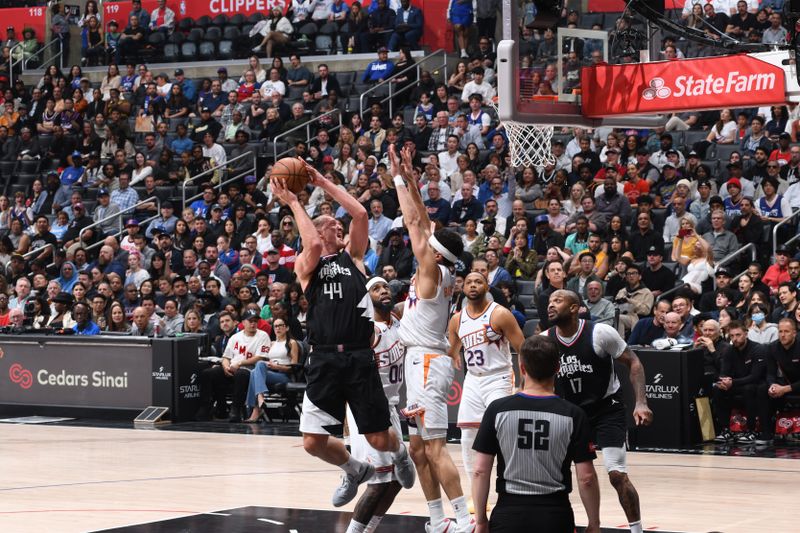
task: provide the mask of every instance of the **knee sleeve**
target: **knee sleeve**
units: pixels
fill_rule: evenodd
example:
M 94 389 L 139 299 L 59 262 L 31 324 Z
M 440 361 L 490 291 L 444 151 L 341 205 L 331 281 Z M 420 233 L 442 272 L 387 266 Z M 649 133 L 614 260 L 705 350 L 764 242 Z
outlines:
M 472 448 L 477 432 L 477 428 L 461 428 L 461 443 L 462 457 L 465 470 L 469 479 L 471 479 L 474 472 L 474 452 Z
M 602 449 L 603 461 L 607 472 L 615 471 L 616 472 L 627 473 L 626 464 L 626 451 L 624 447 L 607 447 Z

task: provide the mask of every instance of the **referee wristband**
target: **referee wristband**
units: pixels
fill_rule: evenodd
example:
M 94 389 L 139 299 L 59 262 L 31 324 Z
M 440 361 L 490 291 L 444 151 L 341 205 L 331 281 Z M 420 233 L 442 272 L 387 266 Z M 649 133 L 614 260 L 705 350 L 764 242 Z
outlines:
M 393 181 L 396 187 L 403 186 L 405 186 L 405 182 L 402 176 L 400 175 L 395 175 L 393 179 Z

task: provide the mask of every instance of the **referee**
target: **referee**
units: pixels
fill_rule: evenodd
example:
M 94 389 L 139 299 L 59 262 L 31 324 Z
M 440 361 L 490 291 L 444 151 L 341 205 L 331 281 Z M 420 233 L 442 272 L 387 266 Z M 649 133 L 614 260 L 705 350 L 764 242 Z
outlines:
M 472 489 L 475 509 L 476 533 L 489 531 L 516 533 L 573 533 L 575 527 L 573 513 L 568 496 L 572 489 L 570 465 L 576 463 L 579 492 L 589 520 L 586 533 L 599 533 L 599 485 L 593 463 L 596 456 L 590 438 L 591 429 L 587 417 L 581 408 L 554 395 L 555 378 L 560 366 L 559 350 L 551 337 L 531 336 L 523 343 L 520 352 L 519 364 L 524 386 L 517 394 L 494 401 L 487 408 L 473 445 L 476 455 Z M 499 495 L 489 523 L 486 510 L 492 467 L 496 454 L 498 458 L 496 489 Z

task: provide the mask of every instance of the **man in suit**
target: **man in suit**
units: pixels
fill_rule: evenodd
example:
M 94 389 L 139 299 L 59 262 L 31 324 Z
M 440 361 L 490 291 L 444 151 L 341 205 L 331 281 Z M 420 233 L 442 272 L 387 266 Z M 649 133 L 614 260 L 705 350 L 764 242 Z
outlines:
M 421 10 L 411 4 L 410 0 L 401 0 L 401 7 L 397 12 L 394 29 L 389 41 L 389 49 L 392 51 L 398 51 L 399 47 L 404 45 L 414 49 L 419 47 L 418 41 L 421 37 L 423 28 L 423 14 Z
M 310 91 L 315 101 L 319 101 L 328 96 L 331 91 L 335 92 L 339 97 L 343 94 L 336 78 L 330 75 L 327 64 L 320 64 L 318 68 L 318 76 L 314 78 L 310 86 Z

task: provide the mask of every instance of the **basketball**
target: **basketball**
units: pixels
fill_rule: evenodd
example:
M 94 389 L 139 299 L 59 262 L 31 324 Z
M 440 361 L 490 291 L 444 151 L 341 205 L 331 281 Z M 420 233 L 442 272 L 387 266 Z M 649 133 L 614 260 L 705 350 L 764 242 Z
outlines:
M 270 177 L 273 179 L 284 179 L 287 187 L 291 191 L 296 194 L 302 190 L 308 184 L 309 180 L 307 170 L 304 164 L 300 159 L 293 157 L 287 157 L 277 161 L 274 165 Z

